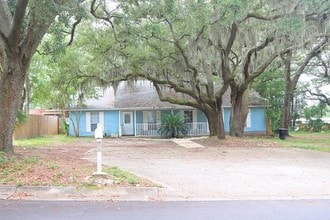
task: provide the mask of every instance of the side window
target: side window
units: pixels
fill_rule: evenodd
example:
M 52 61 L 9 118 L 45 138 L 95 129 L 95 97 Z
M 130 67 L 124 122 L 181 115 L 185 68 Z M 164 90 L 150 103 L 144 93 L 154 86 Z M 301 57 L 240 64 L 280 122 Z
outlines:
M 193 111 L 191 110 L 185 110 L 183 113 L 183 114 L 185 118 L 185 122 L 188 123 L 193 123 Z
M 91 124 L 90 127 L 91 125 L 91 130 L 92 132 L 95 131 L 96 127 L 97 129 L 97 125 L 100 121 L 99 120 L 99 113 L 97 112 L 91 112 L 91 118 L 90 122 L 91 120 Z
M 104 112 L 86 112 L 86 132 L 94 132 L 97 127 L 97 124 L 100 123 L 102 127 L 103 130 L 104 128 Z
M 145 119 L 147 124 L 148 124 L 148 130 L 157 130 L 156 121 L 156 111 L 147 111 L 145 117 L 147 118 Z
M 156 112 L 154 111 L 148 111 L 147 114 L 147 123 L 150 124 L 156 123 Z

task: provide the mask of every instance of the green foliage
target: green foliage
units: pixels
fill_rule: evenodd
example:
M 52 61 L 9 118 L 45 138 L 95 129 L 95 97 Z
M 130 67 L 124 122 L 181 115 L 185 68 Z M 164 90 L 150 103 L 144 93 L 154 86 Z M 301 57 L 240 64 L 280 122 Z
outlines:
M 70 137 L 66 135 L 53 135 L 55 136 L 50 136 L 42 137 L 27 139 L 18 140 L 14 140 L 14 144 L 20 146 L 18 147 L 33 148 L 40 148 L 48 146 L 55 143 L 69 143 L 75 141 L 76 139 L 72 137 Z
M 314 132 L 318 132 L 322 131 L 322 130 L 324 126 L 324 122 L 319 118 L 315 119 L 310 119 L 308 125 L 309 132 L 310 131 Z
M 120 183 L 124 181 L 126 181 L 130 184 L 132 185 L 136 185 L 139 184 L 139 178 L 136 176 L 126 171 L 122 170 L 117 167 L 111 167 L 106 170 L 107 174 L 108 172 L 111 176 L 115 177 L 115 183 Z
M 36 54 L 33 58 L 30 69 L 31 92 L 30 97 L 32 105 L 45 108 L 56 108 L 61 109 L 73 106 L 83 107 L 86 98 L 94 97 L 96 93 L 95 87 L 104 86 L 103 76 L 109 73 L 112 70 L 107 66 L 112 66 L 112 64 L 108 65 L 105 61 L 105 56 L 114 56 L 110 53 L 103 53 L 109 49 L 105 42 L 115 45 L 104 32 L 104 30 L 93 27 L 91 23 L 83 22 L 77 29 L 79 36 L 75 40 L 74 44 L 69 47 L 63 48 L 51 56 Z M 54 43 L 59 41 L 59 39 L 53 39 L 54 35 L 49 35 L 41 46 L 41 51 L 45 44 L 53 41 Z M 113 64 L 118 66 L 122 64 L 117 59 L 117 63 Z
M 4 164 L 8 162 L 8 158 L 6 153 L 1 151 L 0 152 L 0 166 L 1 168 L 3 163 Z
M 171 84 L 170 88 L 180 87 L 181 91 L 194 99 L 194 107 L 207 97 L 211 104 L 219 92 L 210 85 L 215 84 L 218 89 L 223 83 L 221 65 L 225 63 L 230 63 L 228 69 L 233 72 L 233 76 L 239 83 L 247 78 L 241 74 L 243 68 L 242 64 L 246 58 L 246 53 L 264 41 L 266 37 L 274 36 L 276 40 L 260 50 L 253 53 L 251 65 L 247 69 L 258 69 L 258 65 L 264 62 L 266 58 L 289 46 L 302 43 L 300 36 L 312 28 L 306 28 L 306 21 L 298 9 L 305 5 L 295 4 L 285 1 L 249 1 L 245 0 L 183 1 L 174 0 L 148 1 L 139 0 L 133 1 L 117 0 L 118 9 L 115 13 L 121 18 L 115 19 L 115 29 L 110 28 L 102 22 L 93 21 L 82 23 L 82 27 L 77 29 L 78 33 L 75 44 L 63 51 L 54 58 L 48 60 L 36 57 L 33 78 L 33 101 L 35 105 L 57 108 L 61 108 L 75 105 L 84 106 L 83 98 L 93 97 L 95 93 L 94 86 L 108 86 L 108 81 L 125 80 L 130 77 L 145 77 L 160 80 L 164 84 Z M 284 86 L 283 73 L 271 69 L 267 75 L 256 83 L 257 91 L 270 102 L 267 111 L 268 117 L 272 119 L 273 131 L 279 127 L 279 120 L 283 106 Z M 52 48 L 60 48 L 65 40 L 65 35 L 57 30 L 66 29 L 71 20 L 63 14 L 59 15 L 58 22 L 50 30 L 52 34 L 44 42 L 42 49 L 46 53 Z M 230 37 L 233 23 L 238 25 L 233 44 L 227 61 L 219 52 L 225 49 Z M 189 101 L 171 97 L 170 101 L 177 104 L 192 105 Z M 272 18 L 278 15 L 284 15 L 274 19 L 258 19 L 257 17 Z M 255 14 L 255 17 L 245 18 L 249 14 Z M 308 1 L 310 5 L 320 1 Z M 101 13 L 101 4 L 97 13 Z
M 280 31 L 284 33 L 282 34 L 287 34 L 296 33 L 300 31 L 303 31 L 304 26 L 305 28 L 304 20 L 300 18 L 302 17 L 292 16 L 287 16 L 278 23 L 278 27 Z
M 25 162 L 23 163 L 30 164 L 38 164 L 40 160 L 41 159 L 37 156 L 28 157 L 26 156 L 23 161 Z
M 327 111 L 327 105 L 324 103 L 319 103 L 319 104 L 315 106 L 311 106 L 304 109 L 304 115 L 307 120 L 311 119 L 312 118 L 321 118 L 326 115 Z
M 284 147 L 295 148 L 320 151 L 325 152 L 330 152 L 330 133 L 329 131 L 321 132 L 312 132 L 300 131 L 296 132 L 292 131 L 291 133 L 290 131 L 290 137 L 288 138 L 284 141 L 278 142 L 277 139 L 273 141 L 275 141 Z
M 283 106 L 285 91 L 285 82 L 283 76 L 283 72 L 276 70 L 271 70 L 266 72 L 256 79 L 253 85 L 253 89 L 257 92 L 264 98 L 268 101 L 266 112 L 267 117 L 271 119 L 272 125 L 272 132 L 276 131 L 280 125 L 280 120 Z
M 185 135 L 187 134 L 187 125 L 185 121 L 185 118 L 178 113 L 176 114 L 168 114 L 163 117 L 162 120 L 161 124 L 158 130 L 161 134 L 167 136 L 165 137 L 171 138 L 180 137 L 178 136 L 182 134 Z
M 63 133 L 64 131 L 67 136 L 69 133 L 69 123 L 67 121 L 63 120 L 62 123 L 63 128 L 64 126 L 64 130 Z
M 25 123 L 26 125 L 27 119 L 27 115 L 23 112 L 20 110 L 19 109 L 16 116 L 16 120 L 17 124 L 16 122 L 15 127 L 19 127 L 24 125 Z

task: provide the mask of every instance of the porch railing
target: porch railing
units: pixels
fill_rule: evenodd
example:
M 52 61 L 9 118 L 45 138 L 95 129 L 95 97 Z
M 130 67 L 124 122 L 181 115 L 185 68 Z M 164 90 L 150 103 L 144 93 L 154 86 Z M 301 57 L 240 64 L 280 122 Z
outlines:
M 136 136 L 144 136 L 151 137 L 160 136 L 160 132 L 159 134 L 158 129 L 160 125 L 160 123 L 142 123 L 140 124 L 136 124 Z
M 209 127 L 207 122 L 198 122 L 194 123 L 189 123 L 187 124 L 188 128 L 187 136 L 197 136 L 208 135 L 209 133 Z
M 161 136 L 161 135 L 158 131 L 158 129 L 160 125 L 160 123 L 139 123 L 141 124 L 136 124 L 136 136 L 147 137 L 154 137 Z M 206 122 L 197 122 L 195 123 L 187 123 L 188 130 L 187 132 L 187 136 L 200 136 L 207 135 L 209 134 L 209 130 L 208 123 Z

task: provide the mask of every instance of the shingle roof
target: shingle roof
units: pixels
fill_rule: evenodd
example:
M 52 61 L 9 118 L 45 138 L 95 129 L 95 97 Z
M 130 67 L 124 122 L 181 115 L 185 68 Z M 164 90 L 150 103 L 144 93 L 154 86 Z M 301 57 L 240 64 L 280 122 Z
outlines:
M 140 80 L 135 83 L 133 87 L 128 85 L 126 82 L 121 82 L 118 86 L 115 93 L 114 88 L 108 88 L 103 91 L 103 96 L 101 96 L 97 99 L 90 99 L 86 100 L 86 109 L 143 109 L 160 108 L 164 109 L 181 108 L 186 108 L 183 106 L 160 101 L 157 93 L 152 83 L 148 81 Z M 250 106 L 261 106 L 265 105 L 265 101 L 254 91 L 250 91 Z M 223 97 L 223 107 L 230 107 L 230 90 L 228 90 Z M 187 109 L 192 107 L 186 106 Z
M 174 108 L 178 108 L 182 106 L 160 101 L 157 93 L 152 83 L 145 81 L 137 81 L 133 88 L 129 86 L 124 82 L 120 83 L 116 91 L 115 98 L 115 102 L 114 107 L 117 108 Z

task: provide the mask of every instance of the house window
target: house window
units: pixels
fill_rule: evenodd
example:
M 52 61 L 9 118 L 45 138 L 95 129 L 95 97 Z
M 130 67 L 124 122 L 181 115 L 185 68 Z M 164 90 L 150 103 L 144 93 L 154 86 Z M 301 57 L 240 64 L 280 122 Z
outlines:
M 124 114 L 124 124 L 131 124 L 131 115 L 129 114 Z
M 91 121 L 91 131 L 95 131 L 96 127 L 97 129 L 97 125 L 99 122 L 99 113 L 97 112 L 91 112 L 90 118 L 91 117 L 90 123 Z
M 150 123 L 156 123 L 156 112 L 154 111 L 148 111 L 147 114 L 147 122 Z
M 102 127 L 103 130 L 104 128 L 104 112 L 86 112 L 86 132 L 94 132 L 97 127 L 97 125 L 99 122 Z
M 157 130 L 156 121 L 156 111 L 147 111 L 146 114 L 146 122 L 148 125 L 148 130 Z
M 183 113 L 185 120 L 186 123 L 193 123 L 194 119 L 193 121 L 193 111 L 191 110 L 187 110 L 183 111 Z

